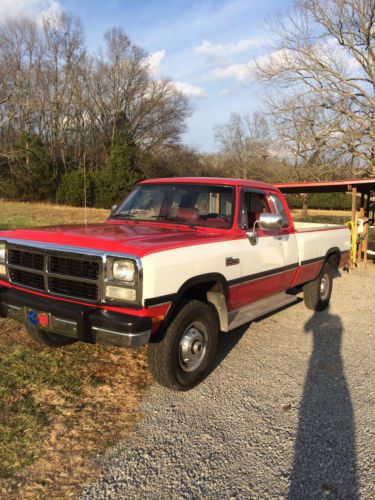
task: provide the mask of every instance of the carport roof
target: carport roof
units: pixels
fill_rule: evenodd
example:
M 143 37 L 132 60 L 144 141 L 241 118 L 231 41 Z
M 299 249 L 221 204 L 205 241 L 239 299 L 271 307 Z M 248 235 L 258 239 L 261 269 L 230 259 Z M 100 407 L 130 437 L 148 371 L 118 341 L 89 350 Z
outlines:
M 300 183 L 279 183 L 274 185 L 282 192 L 286 194 L 290 193 L 318 193 L 341 192 L 347 192 L 352 190 L 352 188 L 357 188 L 357 193 L 362 193 L 366 194 L 375 191 L 375 178 L 366 178 L 364 179 L 350 179 L 334 181 L 324 181 Z

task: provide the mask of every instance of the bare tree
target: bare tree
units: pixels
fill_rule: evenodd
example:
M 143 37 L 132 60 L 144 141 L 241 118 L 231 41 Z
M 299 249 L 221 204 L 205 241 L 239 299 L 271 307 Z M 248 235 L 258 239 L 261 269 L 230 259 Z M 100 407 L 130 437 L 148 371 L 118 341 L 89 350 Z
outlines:
M 336 134 L 336 141 L 340 141 L 340 147 L 360 160 L 362 165 L 369 174 L 375 174 L 375 6 L 374 0 L 297 0 L 294 9 L 288 18 L 280 18 L 273 24 L 273 29 L 278 38 L 278 44 L 270 55 L 257 62 L 257 75 L 261 80 L 277 81 L 290 91 L 292 86 L 297 96 L 315 108 L 320 105 L 320 111 L 329 110 L 332 121 L 332 129 Z M 310 101 L 306 96 L 313 97 Z
M 62 163 L 66 172 L 77 126 L 81 123 L 82 108 L 76 98 L 79 87 L 82 83 L 80 79 L 81 69 L 85 64 L 85 51 L 83 45 L 83 36 L 82 27 L 79 19 L 68 14 L 63 13 L 52 19 L 46 17 L 43 21 L 44 54 L 43 61 L 43 85 L 41 98 L 43 111 L 43 135 L 49 146 L 51 154 L 57 161 Z
M 121 29 L 115 28 L 108 31 L 105 35 L 106 51 L 98 57 L 94 57 L 91 62 L 91 68 L 87 75 L 86 84 L 88 91 L 89 99 L 87 105 L 91 118 L 101 130 L 107 147 L 113 146 L 116 140 L 120 140 L 124 143 L 136 145 L 144 149 L 151 149 L 166 143 L 172 143 L 178 141 L 185 127 L 185 120 L 190 111 L 187 99 L 167 80 L 152 80 L 146 62 L 146 53 L 141 49 L 131 44 L 130 40 Z
M 333 179 L 349 173 L 350 168 L 353 175 L 353 156 L 349 154 L 342 139 L 340 116 L 332 116 L 329 110 L 322 110 L 320 103 L 314 103 L 314 97 L 291 96 L 280 100 L 270 100 L 269 105 L 272 125 L 277 137 L 278 149 L 278 156 L 286 161 L 291 167 L 288 172 L 288 177 L 295 181 L 312 181 Z
M 122 147 L 134 160 L 132 167 L 138 168 L 138 175 L 144 175 L 152 154 L 167 146 L 176 147 L 185 128 L 185 121 L 190 112 L 189 100 L 169 80 L 153 78 L 150 70 L 147 53 L 134 45 L 121 29 L 113 28 L 105 33 L 105 48 L 89 56 L 84 46 L 83 31 L 79 19 L 65 13 L 39 21 L 29 18 L 9 19 L 0 24 L 0 156 L 1 163 L 0 184 L 8 189 L 16 178 L 26 175 L 30 178 L 47 179 L 51 182 L 49 196 L 53 196 L 63 175 L 85 166 L 85 170 L 98 172 L 106 163 L 114 146 Z M 10 196 L 17 196 L 12 188 Z M 42 196 L 49 190 L 44 188 Z M 124 161 L 123 169 L 128 168 Z M 21 196 L 28 196 L 24 191 Z
M 227 124 L 215 126 L 215 138 L 219 146 L 222 157 L 226 164 L 231 168 L 232 174 L 238 177 L 245 178 L 261 179 L 265 177 L 265 161 L 269 156 L 270 134 L 266 119 L 259 112 L 252 115 L 246 115 L 232 114 Z
M 19 153 L 9 146 L 12 142 L 13 129 L 17 129 L 20 134 L 26 136 L 25 145 L 23 153 L 25 158 L 25 169 L 29 167 L 29 144 L 28 140 L 38 120 L 40 106 L 39 99 L 42 74 L 41 65 L 43 54 L 43 48 L 36 23 L 28 18 L 22 18 L 8 20 L 0 26 L 0 71 L 2 82 L 2 89 L 3 97 L 1 107 L 1 114 L 2 142 L 9 145 L 2 149 L 2 155 L 8 159 L 11 169 L 12 163 Z

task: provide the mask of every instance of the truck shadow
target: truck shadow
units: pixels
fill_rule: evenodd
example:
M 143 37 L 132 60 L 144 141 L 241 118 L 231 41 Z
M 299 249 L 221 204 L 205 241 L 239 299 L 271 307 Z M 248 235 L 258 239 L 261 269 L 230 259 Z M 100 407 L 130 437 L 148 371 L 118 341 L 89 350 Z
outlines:
M 300 404 L 298 430 L 295 444 L 294 461 L 288 496 L 290 500 L 329 497 L 358 499 L 357 491 L 354 414 L 349 391 L 345 376 L 341 350 L 343 327 L 340 317 L 327 311 L 313 314 L 304 327 L 305 332 L 313 334 L 313 348 L 305 381 L 302 399 Z
M 265 319 L 272 316 L 278 312 L 289 308 L 294 306 L 303 300 L 298 297 L 296 302 L 289 304 L 283 306 L 246 323 L 243 325 L 227 333 L 223 332 L 219 333 L 218 343 L 218 347 L 214 363 L 210 372 L 211 373 L 219 366 L 236 346 L 237 344 L 250 327 L 253 322 L 257 322 Z M 301 291 L 296 291 L 297 294 Z
M 215 360 L 210 373 L 212 373 L 224 360 L 235 347 L 245 333 L 250 327 L 251 323 L 261 321 L 272 316 L 278 312 L 289 308 L 290 307 L 295 307 L 296 304 L 303 301 L 302 297 L 297 297 L 297 301 L 293 303 L 285 305 L 261 316 L 235 329 L 228 333 L 222 332 L 219 333 L 218 348 Z M 302 293 L 301 288 L 294 288 L 287 291 L 292 295 L 297 295 Z M 339 268 L 333 272 L 333 279 L 342 278 L 342 273 Z

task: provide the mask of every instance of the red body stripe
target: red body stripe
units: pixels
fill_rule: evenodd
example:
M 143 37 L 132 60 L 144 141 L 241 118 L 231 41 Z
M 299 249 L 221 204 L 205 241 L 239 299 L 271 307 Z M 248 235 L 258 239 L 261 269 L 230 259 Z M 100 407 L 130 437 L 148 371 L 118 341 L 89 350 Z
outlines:
M 240 284 L 230 288 L 229 310 L 230 310 L 242 307 L 250 303 L 261 299 L 276 293 L 284 291 L 291 287 L 296 271 L 297 270 L 293 269 L 286 272 L 266 277 Z
M 318 261 L 320 262 L 316 262 L 299 267 L 297 274 L 293 283 L 293 286 L 297 286 L 297 285 L 305 283 L 308 281 L 315 279 L 319 273 L 322 267 L 323 261 Z

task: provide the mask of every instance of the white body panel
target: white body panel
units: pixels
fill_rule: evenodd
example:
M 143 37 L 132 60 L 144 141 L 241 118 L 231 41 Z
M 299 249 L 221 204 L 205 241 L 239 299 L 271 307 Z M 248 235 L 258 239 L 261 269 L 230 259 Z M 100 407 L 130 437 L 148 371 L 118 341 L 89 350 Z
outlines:
M 341 251 L 346 251 L 350 250 L 351 246 L 350 232 L 348 228 L 343 227 L 333 226 L 332 229 L 314 230 L 310 229 L 306 231 L 298 231 L 295 236 L 298 245 L 299 263 L 325 256 L 330 249 L 337 248 Z
M 223 275 L 227 281 L 235 280 L 245 276 L 264 272 L 314 259 L 324 258 L 328 250 L 336 247 L 341 251 L 346 251 L 350 249 L 350 231 L 344 227 L 340 228 L 334 227 L 328 229 L 310 230 L 283 235 L 263 237 L 259 238 L 257 244 L 252 246 L 245 234 L 243 238 L 184 247 L 153 253 L 142 258 L 143 272 L 143 300 L 175 294 L 186 281 L 197 276 L 210 273 L 218 273 Z M 239 265 L 226 266 L 226 257 L 241 260 Z
M 241 276 L 246 276 L 267 271 L 285 266 L 285 259 L 282 244 L 275 236 L 262 237 L 258 239 L 256 245 L 251 245 L 248 238 L 246 236 L 242 239 L 239 242 L 241 253 Z
M 230 266 L 226 266 L 225 261 L 226 257 L 241 258 L 241 240 L 227 240 L 229 241 L 202 244 L 198 245 L 183 247 L 151 254 L 146 256 L 142 260 L 144 281 L 143 282 L 143 300 L 155 297 L 176 293 L 183 284 L 189 279 L 203 274 L 212 273 L 220 273 L 228 280 L 238 279 L 241 275 L 241 269 L 239 265 Z

